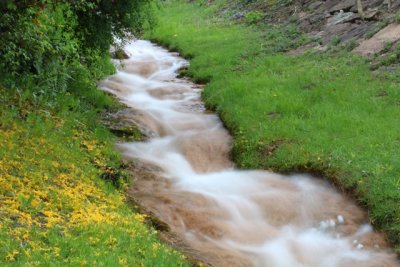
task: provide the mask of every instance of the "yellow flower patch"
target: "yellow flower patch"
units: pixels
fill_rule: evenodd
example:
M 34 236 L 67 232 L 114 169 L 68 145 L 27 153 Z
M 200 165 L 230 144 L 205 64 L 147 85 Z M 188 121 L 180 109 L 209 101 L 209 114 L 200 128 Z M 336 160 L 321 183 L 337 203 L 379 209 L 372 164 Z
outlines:
M 114 266 L 141 266 L 145 260 L 149 266 L 154 266 L 159 262 L 167 261 L 164 266 L 174 266 L 181 261 L 179 254 L 158 243 L 153 232 L 144 227 L 145 216 L 131 211 L 126 204 L 124 195 L 108 184 L 100 177 L 117 175 L 115 168 L 109 166 L 114 159 L 114 166 L 118 166 L 114 155 L 108 149 L 105 141 L 97 140 L 95 135 L 81 123 L 71 123 L 68 118 L 61 118 L 50 114 L 43 118 L 30 118 L 31 122 L 16 120 L 9 120 L 5 124 L 0 113 L 0 156 L 0 266 L 8 265 L 23 266 L 92 266 L 101 265 L 105 262 Z

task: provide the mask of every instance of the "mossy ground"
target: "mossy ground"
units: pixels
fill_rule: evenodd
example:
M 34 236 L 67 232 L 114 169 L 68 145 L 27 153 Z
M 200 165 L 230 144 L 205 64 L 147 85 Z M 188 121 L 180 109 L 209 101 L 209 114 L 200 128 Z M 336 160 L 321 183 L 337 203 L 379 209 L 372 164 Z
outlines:
M 187 72 L 196 82 L 208 82 L 203 94 L 206 104 L 217 111 L 234 137 L 234 159 L 240 168 L 262 168 L 282 172 L 302 171 L 319 173 L 333 181 L 344 191 L 352 193 L 359 203 L 368 209 L 371 221 L 376 228 L 385 231 L 399 252 L 400 248 L 400 158 L 398 152 L 400 148 L 400 87 L 396 79 L 397 75 L 375 77 L 369 69 L 366 60 L 345 51 L 335 51 L 327 53 L 310 52 L 294 57 L 280 52 L 282 47 L 295 47 L 292 42 L 296 38 L 302 42 L 301 34 L 292 28 L 269 25 L 255 27 L 236 24 L 224 18 L 221 12 L 215 13 L 219 1 L 208 3 L 197 1 L 186 3 L 182 1 L 172 1 L 163 3 L 156 13 L 158 23 L 148 37 L 191 59 L 191 65 Z

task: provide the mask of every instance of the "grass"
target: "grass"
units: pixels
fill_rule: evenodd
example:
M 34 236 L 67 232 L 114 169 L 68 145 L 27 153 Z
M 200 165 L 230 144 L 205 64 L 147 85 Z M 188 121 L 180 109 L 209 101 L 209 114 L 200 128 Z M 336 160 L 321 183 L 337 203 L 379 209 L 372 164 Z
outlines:
M 334 182 L 345 192 L 351 192 L 358 202 L 368 209 L 370 220 L 376 228 L 384 231 L 400 253 L 400 122 L 400 89 L 395 80 L 377 78 L 372 75 L 365 60 L 345 51 L 332 54 L 312 52 L 297 56 L 289 56 L 280 52 L 294 46 L 292 37 L 296 35 L 300 43 L 303 39 L 300 34 L 286 28 L 279 31 L 279 27 L 270 25 L 255 27 L 234 24 L 214 13 L 219 4 L 207 5 L 197 2 L 170 1 L 163 4 L 156 12 L 158 23 L 147 37 L 174 50 L 180 51 L 182 55 L 192 59 L 188 73 L 196 82 L 208 82 L 203 93 L 204 100 L 208 106 L 217 111 L 234 137 L 233 158 L 240 168 L 259 168 L 282 172 L 307 172 L 320 174 Z
M 26 81 L 20 83 L 26 85 L 11 89 L 0 85 L 0 266 L 188 266 L 184 256 L 161 243 L 155 231 L 144 224 L 145 216 L 136 212 L 133 207 L 126 202 L 123 191 L 127 180 L 127 175 L 121 167 L 121 157 L 114 147 L 115 138 L 99 121 L 99 112 L 118 108 L 118 103 L 95 87 L 92 76 L 84 69 L 76 69 L 73 79 L 69 80 L 66 90 L 55 93 L 41 91 L 39 87 Z M 105 69 L 97 68 L 97 78 L 114 69 L 107 63 Z

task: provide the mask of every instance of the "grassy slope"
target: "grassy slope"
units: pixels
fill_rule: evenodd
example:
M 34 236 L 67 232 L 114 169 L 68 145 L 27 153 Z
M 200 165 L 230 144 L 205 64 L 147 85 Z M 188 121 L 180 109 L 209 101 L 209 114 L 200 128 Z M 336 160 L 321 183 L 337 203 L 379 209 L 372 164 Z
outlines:
M 121 159 L 114 147 L 115 138 L 99 122 L 98 113 L 105 108 L 116 108 L 114 101 L 99 91 L 87 77 L 78 75 L 69 84 L 68 91 L 55 94 L 35 95 L 29 86 L 18 91 L 0 87 L 0 266 L 187 266 L 183 256 L 160 243 L 154 230 L 147 228 L 143 223 L 144 215 L 138 214 L 125 202 L 124 195 L 109 182 L 100 177 L 122 178 L 125 174 L 120 170 Z M 76 72 L 83 74 L 85 70 Z
M 276 29 L 267 25 L 263 30 L 231 24 L 214 13 L 215 5 L 207 8 L 197 3 L 168 2 L 157 12 L 158 24 L 148 37 L 175 50 L 192 59 L 188 74 L 198 81 L 209 81 L 203 95 L 207 104 L 218 112 L 234 136 L 234 159 L 241 168 L 263 168 L 282 172 L 301 171 L 323 173 L 345 190 L 354 192 L 360 203 L 368 207 L 372 224 L 386 232 L 393 243 L 400 249 L 400 156 L 400 93 L 399 84 L 392 81 L 374 78 L 364 60 L 354 55 L 344 52 L 332 56 L 312 53 L 294 57 L 272 52 L 291 40 L 291 36 L 285 36 Z

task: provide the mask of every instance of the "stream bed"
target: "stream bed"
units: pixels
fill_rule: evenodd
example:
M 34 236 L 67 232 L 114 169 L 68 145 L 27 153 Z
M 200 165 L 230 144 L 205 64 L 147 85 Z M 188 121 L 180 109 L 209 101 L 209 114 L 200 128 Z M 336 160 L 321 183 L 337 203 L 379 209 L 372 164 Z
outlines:
M 168 225 L 169 230 L 177 239 L 170 241 L 195 258 L 211 266 L 317 267 L 392 267 L 400 265 L 395 255 L 386 242 L 384 236 L 374 231 L 368 221 L 367 214 L 351 200 L 337 191 L 323 180 L 303 175 L 286 176 L 260 170 L 238 170 L 230 160 L 231 138 L 218 116 L 206 110 L 201 100 L 201 87 L 185 79 L 177 78 L 177 70 L 188 66 L 188 62 L 177 55 L 146 41 L 139 40 L 130 43 L 124 48 L 130 57 L 118 63 L 118 73 L 101 82 L 102 89 L 113 94 L 132 110 L 127 116 L 149 137 L 146 141 L 119 143 L 119 147 L 126 158 L 139 162 L 137 174 L 128 193 L 148 211 Z

